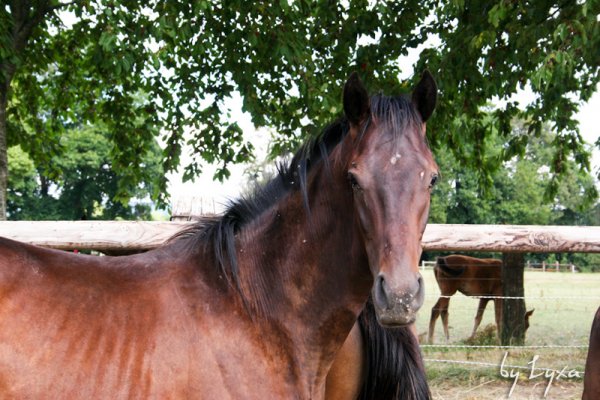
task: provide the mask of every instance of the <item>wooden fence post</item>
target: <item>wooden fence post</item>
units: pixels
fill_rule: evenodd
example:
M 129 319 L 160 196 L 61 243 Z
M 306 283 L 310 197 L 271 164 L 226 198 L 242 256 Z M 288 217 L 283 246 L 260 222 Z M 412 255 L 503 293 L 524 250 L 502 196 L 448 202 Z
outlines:
M 503 296 L 508 297 L 522 297 L 517 299 L 503 299 L 502 306 L 501 332 L 500 339 L 502 345 L 523 345 L 525 336 L 524 318 L 526 310 L 524 296 L 524 253 L 503 253 L 502 278 Z

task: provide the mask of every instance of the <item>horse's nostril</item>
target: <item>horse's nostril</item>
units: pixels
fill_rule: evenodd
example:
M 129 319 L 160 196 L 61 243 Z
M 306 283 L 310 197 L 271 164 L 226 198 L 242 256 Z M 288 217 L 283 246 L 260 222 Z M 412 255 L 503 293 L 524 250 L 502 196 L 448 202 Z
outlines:
M 383 276 L 379 275 L 376 280 L 375 285 L 374 295 L 376 303 L 383 309 L 387 309 L 388 305 L 387 296 L 385 290 L 385 280 Z

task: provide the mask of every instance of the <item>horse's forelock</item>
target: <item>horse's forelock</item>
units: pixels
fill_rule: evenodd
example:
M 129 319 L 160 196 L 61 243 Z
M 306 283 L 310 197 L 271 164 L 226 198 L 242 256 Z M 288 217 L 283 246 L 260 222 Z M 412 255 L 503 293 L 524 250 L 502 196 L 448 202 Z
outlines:
M 371 113 L 373 117 L 378 123 L 388 128 L 387 130 L 393 134 L 398 135 L 411 129 L 421 126 L 422 120 L 420 115 L 411 101 L 407 96 L 387 96 L 379 94 L 371 97 Z

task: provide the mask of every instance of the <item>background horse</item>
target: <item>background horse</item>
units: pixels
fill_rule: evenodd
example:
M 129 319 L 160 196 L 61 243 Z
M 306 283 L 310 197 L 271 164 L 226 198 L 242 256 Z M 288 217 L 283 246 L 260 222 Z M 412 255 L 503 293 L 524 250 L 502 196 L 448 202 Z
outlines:
M 448 319 L 448 310 L 450 297 L 458 291 L 467 296 L 484 296 L 480 299 L 474 322 L 471 338 L 473 338 L 481 322 L 485 308 L 490 300 L 494 301 L 497 334 L 499 338 L 502 320 L 502 298 L 494 298 L 503 296 L 503 291 L 501 274 L 502 260 L 489 258 L 483 259 L 460 255 L 450 255 L 445 257 L 438 257 L 434 269 L 434 274 L 441 291 L 441 296 L 432 308 L 429 329 L 429 343 L 433 342 L 436 319 L 441 316 L 444 332 L 447 340 L 449 340 Z M 530 310 L 524 315 L 525 321 L 525 331 L 529 326 L 529 318 L 535 310 Z
M 588 353 L 585 367 L 584 384 L 584 388 L 582 400 L 595 400 L 600 399 L 600 308 L 598 308 L 594 318 L 591 330 Z
M 162 247 L 146 253 L 120 257 L 99 257 L 70 254 L 0 238 L 0 391 L 4 398 L 205 398 L 209 399 L 324 398 L 326 376 L 336 355 L 350 331 L 371 292 L 377 320 L 386 327 L 411 325 L 423 300 L 422 279 L 417 265 L 422 251 L 420 241 L 427 222 L 431 187 L 436 180 L 437 168 L 425 138 L 425 122 L 434 110 L 437 90 L 432 77 L 426 72 L 410 97 L 369 96 L 355 73 L 346 82 L 343 93 L 344 118 L 330 125 L 317 140 L 306 143 L 269 183 L 250 197 L 233 202 L 223 216 L 203 220 Z
M 371 298 L 369 298 L 355 325 L 340 350 L 336 354 L 336 358 L 327 376 L 325 400 L 376 400 L 429 399 L 430 395 L 414 325 L 395 328 L 384 328 L 377 321 Z

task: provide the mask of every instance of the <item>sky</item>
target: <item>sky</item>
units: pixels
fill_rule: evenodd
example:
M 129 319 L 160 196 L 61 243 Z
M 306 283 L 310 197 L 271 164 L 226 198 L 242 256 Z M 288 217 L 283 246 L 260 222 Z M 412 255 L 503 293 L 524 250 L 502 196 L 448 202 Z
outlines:
M 195 201 L 202 201 L 205 205 L 204 212 L 212 211 L 218 213 L 223 211 L 229 200 L 238 198 L 247 179 L 244 173 L 248 165 L 235 165 L 230 168 L 231 177 L 222 183 L 213 181 L 212 177 L 216 169 L 214 166 L 208 165 L 204 166 L 204 173 L 193 182 L 182 182 L 183 167 L 176 173 L 168 175 L 171 198 L 171 204 L 191 198 Z M 579 122 L 580 132 L 585 141 L 592 144 L 600 137 L 600 94 L 597 90 L 588 103 L 581 105 L 576 117 Z M 229 103 L 233 111 L 232 115 L 255 147 L 257 160 L 265 159 L 267 153 L 270 135 L 268 131 L 264 129 L 257 131 L 251 122 L 249 115 L 241 112 L 241 99 L 237 98 Z M 592 171 L 597 174 L 600 170 L 600 150 L 595 146 L 592 161 Z M 523 103 L 532 101 L 531 93 L 521 92 L 515 98 Z M 182 157 L 182 166 L 191 159 L 187 156 L 187 152 L 185 148 Z

